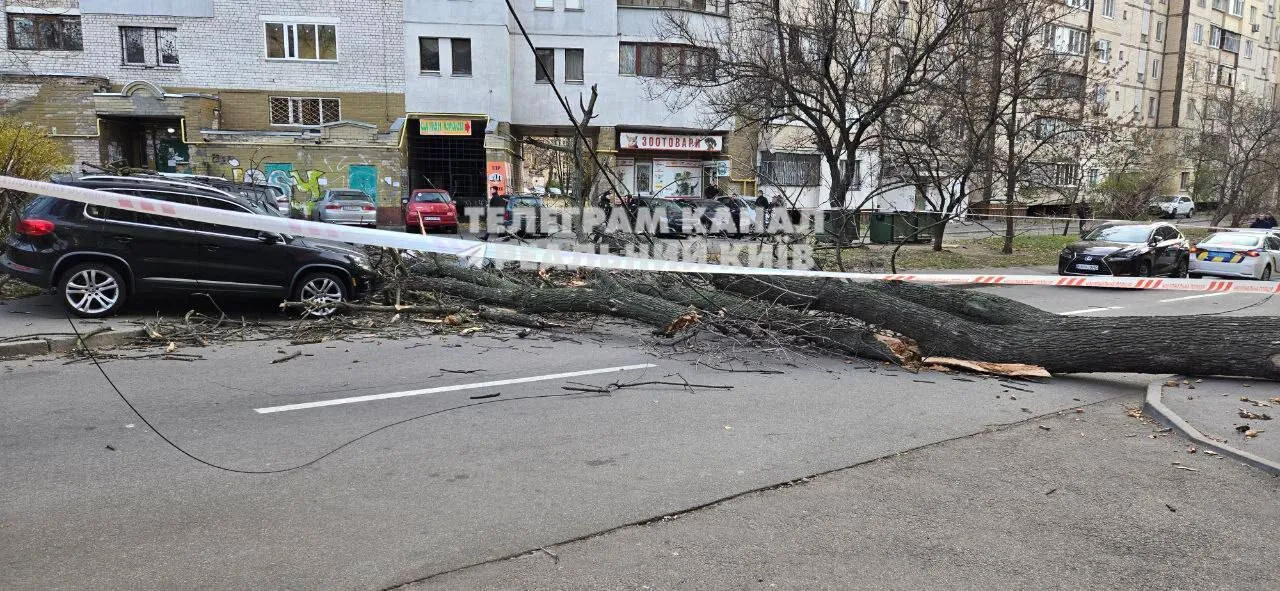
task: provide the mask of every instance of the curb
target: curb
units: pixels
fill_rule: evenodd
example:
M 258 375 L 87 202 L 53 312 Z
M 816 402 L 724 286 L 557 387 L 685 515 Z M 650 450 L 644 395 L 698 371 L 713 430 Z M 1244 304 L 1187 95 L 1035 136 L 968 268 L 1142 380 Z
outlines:
M 71 336 L 60 336 L 56 337 L 41 338 L 19 341 L 0 343 L 0 358 L 13 358 L 56 353 L 64 353 L 74 350 L 79 345 L 77 337 Z M 97 347 L 108 347 L 121 345 L 147 335 L 146 328 L 137 328 L 118 330 L 107 326 L 102 332 L 88 333 L 84 340 L 85 344 Z
M 1165 379 L 1149 383 L 1145 398 L 1144 411 L 1163 424 L 1196 443 L 1202 449 L 1207 449 L 1276 475 L 1280 475 L 1280 462 L 1272 461 L 1218 442 L 1208 438 L 1197 429 L 1163 404 L 1162 397 Z

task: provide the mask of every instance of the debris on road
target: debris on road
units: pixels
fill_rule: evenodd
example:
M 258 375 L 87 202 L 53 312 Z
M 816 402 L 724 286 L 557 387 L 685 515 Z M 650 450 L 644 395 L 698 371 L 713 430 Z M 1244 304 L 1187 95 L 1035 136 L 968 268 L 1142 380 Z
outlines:
M 271 361 L 271 364 L 283 363 L 302 356 L 302 352 L 303 351 L 299 350 L 283 357 L 277 358 Z
M 1238 409 L 1238 417 L 1253 420 L 1271 420 L 1271 415 L 1264 413 L 1255 413 L 1242 408 Z
M 1037 426 L 1043 430 L 1047 431 L 1051 430 L 1051 427 L 1042 424 Z
M 991 374 L 1012 377 L 1040 377 L 1047 378 L 1052 377 L 1050 373 L 1042 367 L 1033 365 L 1014 363 L 999 363 L 975 361 L 946 357 L 927 357 L 921 360 L 925 365 L 937 365 L 954 369 L 960 369 L 982 374 Z
M 478 395 L 469 397 L 469 399 L 474 400 L 487 399 L 491 398 L 495 398 L 501 395 L 501 392 L 497 392 L 490 394 Z

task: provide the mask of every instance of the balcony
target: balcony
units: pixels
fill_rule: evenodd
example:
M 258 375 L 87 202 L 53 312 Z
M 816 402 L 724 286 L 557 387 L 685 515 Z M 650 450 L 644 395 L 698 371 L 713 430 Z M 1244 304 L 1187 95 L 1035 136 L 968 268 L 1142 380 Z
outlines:
M 727 15 L 728 0 L 618 0 L 617 4 L 619 8 L 626 7 L 668 9 L 673 9 L 721 15 Z

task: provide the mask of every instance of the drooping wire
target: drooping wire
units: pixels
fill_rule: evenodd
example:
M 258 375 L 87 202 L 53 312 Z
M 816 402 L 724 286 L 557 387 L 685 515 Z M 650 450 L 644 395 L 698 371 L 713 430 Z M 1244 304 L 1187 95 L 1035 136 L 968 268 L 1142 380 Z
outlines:
M 497 398 L 478 401 L 437 410 L 386 424 L 347 441 L 311 460 L 290 467 L 265 470 L 249 470 L 227 467 L 201 458 L 186 450 L 158 429 L 128 398 L 114 382 L 82 335 L 69 314 L 64 310 L 67 320 L 77 337 L 77 341 L 88 356 L 95 367 L 115 393 L 138 419 L 168 445 L 191 460 L 217 470 L 239 474 L 251 474 L 255 475 L 276 474 L 294 471 L 310 466 L 365 438 L 387 429 L 417 420 L 477 406 L 529 400 L 581 396 L 582 392 L 573 391 L 553 394 L 534 395 L 510 398 Z

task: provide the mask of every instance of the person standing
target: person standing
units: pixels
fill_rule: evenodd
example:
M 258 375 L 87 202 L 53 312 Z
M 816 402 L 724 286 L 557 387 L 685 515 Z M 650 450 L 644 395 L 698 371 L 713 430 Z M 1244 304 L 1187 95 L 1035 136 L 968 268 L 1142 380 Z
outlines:
M 1076 214 L 1078 218 L 1078 231 L 1082 236 L 1084 233 L 1084 229 L 1085 219 L 1092 219 L 1092 211 L 1087 201 L 1082 199 L 1076 206 Z
M 773 209 L 773 203 L 766 197 L 762 191 L 759 191 L 755 203 L 761 233 L 765 232 L 772 217 Z

